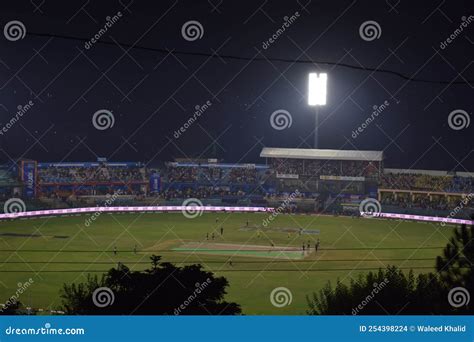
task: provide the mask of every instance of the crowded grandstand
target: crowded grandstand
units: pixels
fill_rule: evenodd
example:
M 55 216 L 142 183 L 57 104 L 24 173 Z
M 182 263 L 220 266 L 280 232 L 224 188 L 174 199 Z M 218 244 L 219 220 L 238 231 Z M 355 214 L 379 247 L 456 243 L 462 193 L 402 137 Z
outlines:
M 291 202 L 284 210 L 295 212 L 359 215 L 359 202 L 366 198 L 377 199 L 385 212 L 461 218 L 469 218 L 474 211 L 474 173 L 425 170 L 408 170 L 384 168 L 382 151 L 363 151 L 275 148 L 265 148 L 261 152 L 262 164 L 240 163 L 234 164 L 215 159 L 179 159 L 154 167 L 138 162 L 110 162 L 102 158 L 93 162 L 40 162 L 26 159 L 15 165 L 3 165 L 0 169 L 0 194 L 4 202 L 12 197 L 18 197 L 25 201 L 27 209 L 68 208 L 100 204 L 108 196 L 115 195 L 114 205 L 180 205 L 186 198 L 195 198 L 208 205 L 263 206 L 275 207 L 291 195 Z

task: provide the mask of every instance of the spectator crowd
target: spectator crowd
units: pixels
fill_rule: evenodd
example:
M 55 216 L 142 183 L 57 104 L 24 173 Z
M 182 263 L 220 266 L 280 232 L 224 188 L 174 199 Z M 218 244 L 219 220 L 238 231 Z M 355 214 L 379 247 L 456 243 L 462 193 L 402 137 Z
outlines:
M 122 182 L 126 183 L 132 181 L 145 181 L 144 174 L 140 168 L 124 167 L 109 167 L 105 165 L 101 165 L 96 167 L 71 167 L 55 166 L 44 168 L 38 168 L 39 183 L 69 183 L 98 182 Z
M 330 160 L 315 160 L 293 159 L 279 159 L 277 158 L 272 160 L 272 166 L 275 171 L 280 174 L 289 174 L 301 176 L 311 176 L 315 177 L 324 176 L 335 176 L 358 177 L 377 177 L 379 173 L 379 163 L 370 161 L 352 161 Z
M 166 168 L 165 179 L 170 183 L 203 183 L 226 184 L 255 184 L 262 179 L 265 172 L 254 167 L 236 167 L 202 166 L 176 166 L 171 164 Z
M 422 174 L 397 174 L 389 173 L 383 175 L 380 180 L 380 188 L 385 189 L 414 190 L 440 192 L 457 192 L 470 193 L 474 191 L 474 178 L 453 176 L 438 176 Z

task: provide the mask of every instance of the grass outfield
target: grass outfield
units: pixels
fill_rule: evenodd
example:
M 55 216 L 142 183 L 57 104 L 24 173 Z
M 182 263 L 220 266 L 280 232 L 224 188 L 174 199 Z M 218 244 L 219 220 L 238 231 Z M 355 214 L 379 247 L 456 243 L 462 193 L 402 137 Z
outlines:
M 87 228 L 84 223 L 89 216 L 52 217 L 0 222 L 0 302 L 4 302 L 17 291 L 18 282 L 24 283 L 31 277 L 35 282 L 20 296 L 20 301 L 35 308 L 56 309 L 60 306 L 58 293 L 63 283 L 83 281 L 87 273 L 100 274 L 120 262 L 135 270 L 149 267 L 149 257 L 152 253 L 163 256 L 163 260 L 180 265 L 200 262 L 209 270 L 226 277 L 230 283 L 226 299 L 241 304 L 244 314 L 304 314 L 307 307 L 306 296 L 320 289 L 329 280 L 333 282 L 338 278 L 346 282 L 361 273 L 391 264 L 406 268 L 415 268 L 416 273 L 434 270 L 435 260 L 452 234 L 452 228 L 426 223 L 340 217 L 296 215 L 279 215 L 269 226 L 270 230 L 243 229 L 248 219 L 250 227 L 261 225 L 267 214 L 246 214 L 240 213 L 206 214 L 192 219 L 185 218 L 181 213 L 103 214 Z M 278 309 L 270 303 L 270 292 L 277 287 L 286 287 L 291 291 L 293 299 L 290 305 Z M 321 230 L 319 235 L 278 232 L 276 228 L 300 228 Z M 288 252 L 288 246 L 297 250 L 309 239 L 311 243 L 311 252 Z M 200 251 L 190 251 L 186 246 L 201 243 L 206 246 Z M 319 236 L 321 243 L 319 251 L 314 252 L 314 244 Z M 210 235 L 215 230 L 215 240 L 206 241 L 206 232 Z M 221 225 L 225 228 L 223 237 L 218 233 Z M 278 255 L 279 247 L 289 256 Z M 138 255 L 133 254 L 134 244 L 138 246 Z M 118 256 L 113 254 L 113 246 L 117 246 Z M 232 246 L 224 248 L 216 247 L 212 244 Z M 294 253 L 302 256 L 294 259 Z M 227 261 L 232 258 L 232 267 Z M 214 222 L 218 216 L 219 223 Z

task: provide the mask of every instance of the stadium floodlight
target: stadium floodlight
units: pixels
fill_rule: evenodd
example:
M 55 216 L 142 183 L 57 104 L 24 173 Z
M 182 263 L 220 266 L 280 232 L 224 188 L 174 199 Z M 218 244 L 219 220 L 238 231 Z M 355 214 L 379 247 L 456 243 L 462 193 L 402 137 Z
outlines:
M 309 76 L 308 100 L 308 105 L 313 106 L 326 105 L 327 85 L 327 73 L 320 73 L 319 75 L 316 73 L 310 73 Z
M 314 148 L 317 149 L 318 147 L 318 115 L 319 117 L 318 108 L 321 106 L 326 105 L 327 89 L 327 74 L 325 73 L 309 73 L 308 94 L 308 105 L 316 107 L 315 119 L 314 140 Z

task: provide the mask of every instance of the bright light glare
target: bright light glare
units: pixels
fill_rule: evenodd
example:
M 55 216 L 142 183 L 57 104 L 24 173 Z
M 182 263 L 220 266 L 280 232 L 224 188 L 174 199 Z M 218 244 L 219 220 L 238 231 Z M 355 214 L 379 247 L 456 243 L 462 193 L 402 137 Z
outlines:
M 326 105 L 327 85 L 327 73 L 319 73 L 319 77 L 317 73 L 310 73 L 309 76 L 308 104 L 312 106 L 321 105 Z

